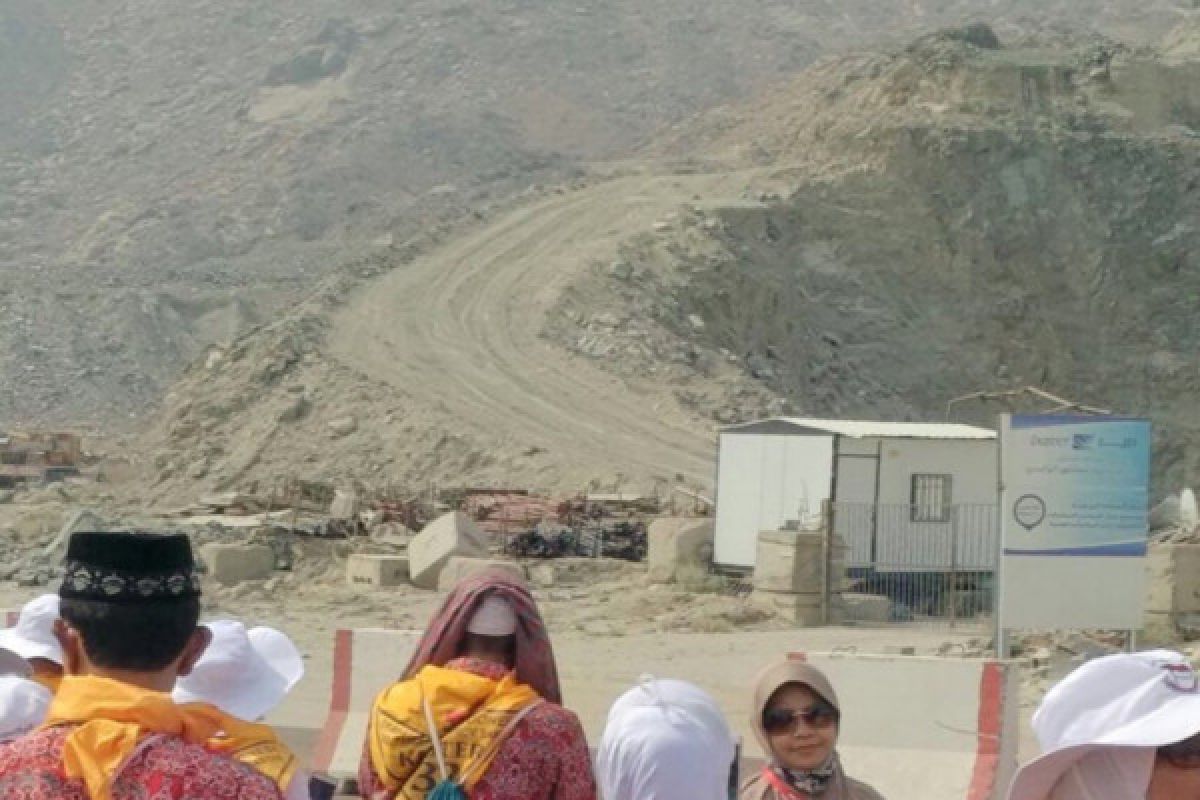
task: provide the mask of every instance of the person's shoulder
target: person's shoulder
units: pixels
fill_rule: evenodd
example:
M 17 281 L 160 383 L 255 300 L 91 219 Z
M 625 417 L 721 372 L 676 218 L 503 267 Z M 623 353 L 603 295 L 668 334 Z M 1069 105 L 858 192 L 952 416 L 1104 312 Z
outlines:
M 756 771 L 752 776 L 742 782 L 738 794 L 739 800 L 762 800 L 771 797 L 770 791 L 770 787 L 765 780 L 761 771 Z
M 540 703 L 526 715 L 525 719 L 546 726 L 557 728 L 582 728 L 578 715 L 563 706 L 547 701 Z
M 280 800 L 281 791 L 275 782 L 250 767 L 223 754 L 213 752 L 198 744 L 190 743 L 174 737 L 165 737 L 146 749 L 142 762 L 143 768 L 151 773 L 180 773 L 194 776 L 203 786 L 193 787 L 196 791 L 188 793 L 199 797 L 207 796 L 204 786 L 221 787 L 237 787 L 236 800 Z
M 845 779 L 850 800 L 885 800 L 879 792 L 869 785 L 863 782 L 847 776 Z
M 10 762 L 16 760 L 55 757 L 59 754 L 70 729 L 66 727 L 51 727 L 38 729 L 0 742 L 0 762 Z

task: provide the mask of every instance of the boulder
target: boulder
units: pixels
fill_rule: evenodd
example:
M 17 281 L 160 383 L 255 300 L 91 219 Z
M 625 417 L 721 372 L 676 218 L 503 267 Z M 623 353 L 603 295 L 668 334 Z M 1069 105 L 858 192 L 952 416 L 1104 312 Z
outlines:
M 454 556 L 447 561 L 439 576 L 437 588 L 442 591 L 449 591 L 460 581 L 470 576 L 489 568 L 499 568 L 508 572 L 523 582 L 528 579 L 524 567 L 519 563 L 508 560 L 458 556 Z
M 409 563 L 407 557 L 390 555 L 370 554 L 351 554 L 347 561 L 347 582 L 353 585 L 380 588 L 399 586 L 407 582 L 409 575 Z
M 438 589 L 439 575 L 449 560 L 455 556 L 486 558 L 489 554 L 485 536 L 468 516 L 461 512 L 451 512 L 433 521 L 411 540 L 408 547 L 411 582 L 421 588 Z
M 275 569 L 276 559 L 275 551 L 269 546 L 264 544 L 210 543 L 201 547 L 201 557 L 212 579 L 223 586 L 233 586 L 245 581 L 269 579 Z
M 675 581 L 681 571 L 687 573 L 707 573 L 712 563 L 714 532 L 714 524 L 712 519 L 665 517 L 652 520 L 647 532 L 648 544 L 647 564 L 650 581 L 656 583 L 669 583 Z
M 328 426 L 334 436 L 341 437 L 354 433 L 358 428 L 358 423 L 356 417 L 352 416 L 344 416 L 329 421 Z

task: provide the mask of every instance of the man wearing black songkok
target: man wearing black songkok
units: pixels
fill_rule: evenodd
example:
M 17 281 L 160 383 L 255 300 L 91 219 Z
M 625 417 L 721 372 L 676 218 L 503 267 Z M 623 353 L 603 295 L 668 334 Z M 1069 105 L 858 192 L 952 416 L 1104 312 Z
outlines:
M 278 787 L 259 773 L 203 746 L 223 725 L 218 711 L 202 707 L 174 705 L 169 695 L 177 676 L 187 674 L 208 645 L 208 630 L 199 626 L 199 582 L 188 537 L 146 534 L 80 532 L 69 541 L 56 633 L 64 649 L 66 675 L 42 729 L 0 747 L 0 800 L 281 800 Z

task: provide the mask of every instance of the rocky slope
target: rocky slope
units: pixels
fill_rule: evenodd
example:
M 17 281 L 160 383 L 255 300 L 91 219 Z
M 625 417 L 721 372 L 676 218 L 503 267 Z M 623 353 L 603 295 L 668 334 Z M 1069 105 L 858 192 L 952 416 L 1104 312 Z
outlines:
M 736 100 L 825 54 L 986 13 L 1005 35 L 1045 24 L 1072 23 L 1137 39 L 1155 38 L 1177 22 L 1181 10 L 1170 0 L 1018 0 L 998 11 L 986 0 L 881 3 L 876 0 L 757 0 L 752 3 L 659 2 L 652 11 L 634 0 L 606 0 L 581 6 L 522 0 L 490 4 L 428 0 L 403 4 L 355 0 L 335 9 L 311 0 L 281 4 L 128 0 L 99 4 L 67 0 L 0 0 L 0 155 L 0 421 L 114 425 L 159 399 L 163 385 L 206 346 L 278 315 L 334 268 L 539 182 L 559 182 L 582 162 L 621 153 L 659 127 L 719 102 Z
M 540 194 L 403 255 L 368 261 L 293 314 L 195 366 L 175 390 L 142 447 L 157 456 L 150 484 L 156 498 L 301 474 L 338 481 L 484 483 L 568 488 L 710 482 L 713 424 L 782 411 L 902 419 L 943 419 L 949 399 L 968 392 L 1036 384 L 1089 403 L 1153 417 L 1158 430 L 1156 477 L 1159 492 L 1197 480 L 1200 434 L 1191 400 L 1200 383 L 1200 265 L 1196 264 L 1200 176 L 1196 63 L 1091 37 L 1001 43 L 991 29 L 970 28 L 923 38 L 905 49 L 825 61 L 757 101 L 704 116 L 648 149 L 647 164 Z M 987 423 L 994 409 L 965 409 L 960 416 Z

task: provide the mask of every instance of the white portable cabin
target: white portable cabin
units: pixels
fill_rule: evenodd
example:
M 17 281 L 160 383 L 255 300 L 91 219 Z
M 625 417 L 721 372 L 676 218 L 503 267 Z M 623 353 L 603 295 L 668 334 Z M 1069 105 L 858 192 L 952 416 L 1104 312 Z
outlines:
M 983 526 L 993 531 L 994 508 L 998 500 L 998 454 L 995 430 L 960 424 L 901 423 L 781 417 L 722 427 L 718 437 L 716 509 L 714 561 L 719 568 L 750 571 L 755 565 L 758 532 L 818 522 L 825 500 L 834 502 L 834 530 L 848 546 L 847 567 L 919 570 L 937 569 L 952 556 L 959 565 L 974 562 L 979 569 L 991 569 L 995 545 L 993 533 L 969 537 L 968 553 L 947 555 L 955 524 L 955 509 L 966 506 L 979 511 Z

